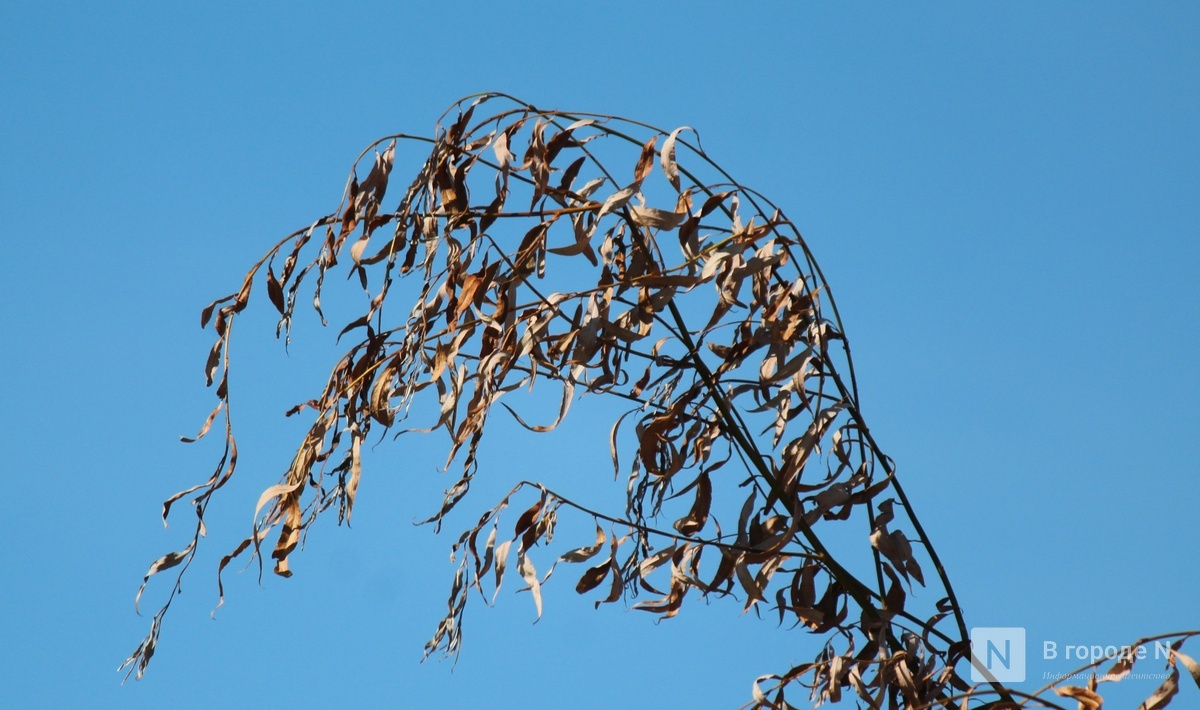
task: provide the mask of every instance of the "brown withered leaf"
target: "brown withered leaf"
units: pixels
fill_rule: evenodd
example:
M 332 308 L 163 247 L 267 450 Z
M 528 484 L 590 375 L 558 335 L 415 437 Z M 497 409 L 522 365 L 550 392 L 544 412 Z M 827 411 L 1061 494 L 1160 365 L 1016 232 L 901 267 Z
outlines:
M 265 490 L 260 496 L 255 509 L 254 518 L 257 519 L 265 505 L 272 500 L 286 496 L 295 492 L 301 484 L 287 483 L 272 485 Z
M 662 614 L 664 618 L 671 618 L 678 614 L 688 588 L 678 576 L 673 576 L 670 590 L 664 597 L 658 600 L 646 602 L 639 602 L 633 605 L 633 609 Z
M 383 153 L 376 153 L 373 165 L 368 175 L 358 187 L 358 199 L 368 196 L 377 203 L 382 200 L 387 187 L 389 175 L 393 165 L 396 141 L 394 138 L 385 149 Z
M 235 299 L 238 294 L 232 294 L 227 296 L 217 299 L 203 309 L 201 315 L 201 329 L 205 328 L 210 320 L 215 308 L 219 305 Z
M 1137 659 L 1135 655 L 1129 654 L 1122 654 L 1114 664 L 1107 672 L 1100 677 L 1100 682 L 1116 682 L 1121 680 L 1130 673 Z
M 834 508 L 843 505 L 851 499 L 851 492 L 849 486 L 844 483 L 835 483 L 817 493 L 813 498 L 816 505 L 813 509 L 805 514 L 804 519 L 806 524 L 811 527 L 824 515 Z M 895 546 L 899 544 L 892 540 L 891 544 Z
M 302 524 L 302 510 L 297 495 L 288 495 L 281 505 L 284 515 L 283 522 L 277 542 L 271 556 L 276 562 L 274 569 L 275 574 L 282 577 L 291 577 L 293 573 L 289 566 L 289 557 L 299 543 Z
M 496 135 L 492 145 L 495 156 L 500 168 L 503 172 L 507 172 L 510 168 L 516 156 L 510 149 L 510 143 L 512 136 L 520 127 L 519 123 L 512 126 Z
M 493 603 L 498 593 L 502 583 L 507 564 L 507 559 L 511 546 L 512 540 L 507 540 L 496 546 L 495 555 L 494 580 L 494 591 L 492 599 Z
M 594 557 L 602 548 L 606 541 L 606 535 L 598 523 L 596 529 L 596 539 L 594 544 L 590 546 L 577 548 L 567 552 L 559 557 L 559 561 L 570 563 L 578 563 L 586 561 Z
M 611 571 L 613 566 L 611 560 L 607 559 L 600 564 L 586 570 L 579 580 L 575 588 L 577 593 L 583 594 L 594 589 L 601 584 Z
M 541 619 L 543 607 L 541 591 L 541 583 L 538 577 L 537 571 L 525 550 L 519 550 L 518 555 L 518 572 L 524 580 L 534 600 L 537 614 L 537 620 Z
M 151 577 L 163 571 L 173 568 L 185 561 L 191 556 L 195 549 L 196 540 L 194 539 L 188 546 L 181 550 L 164 555 L 153 562 L 143 579 L 143 583 L 135 599 L 135 609 L 137 608 L 140 598 L 146 587 L 146 584 Z
M 235 297 L 234 302 L 230 307 L 233 313 L 242 311 L 248 303 L 253 283 L 254 276 L 256 275 L 258 269 L 262 262 L 261 261 L 253 267 L 252 267 L 245 277 L 241 288 Z
M 218 603 L 209 616 L 215 617 L 215 612 L 224 604 L 224 592 L 222 576 L 223 571 L 231 561 L 239 556 L 253 544 L 256 546 L 266 537 L 266 530 L 260 530 L 241 541 L 235 549 L 221 558 L 217 569 L 219 600 Z
M 621 599 L 624 586 L 624 582 L 619 564 L 617 560 L 617 551 L 626 538 L 619 538 L 614 534 L 610 539 L 609 569 L 610 589 L 607 598 L 594 602 L 594 607 L 598 608 L 601 604 L 613 603 Z
M 692 536 L 702 530 L 707 521 L 712 501 L 712 485 L 708 473 L 701 473 L 695 481 L 696 489 L 696 494 L 693 505 L 687 516 L 675 522 L 674 527 L 681 535 Z
M 1199 689 L 1200 687 L 1200 664 L 1190 656 L 1178 650 L 1178 646 L 1182 644 L 1182 639 L 1172 645 L 1171 655 L 1185 666 Z
M 1179 672 L 1177 667 L 1172 665 L 1170 669 L 1170 673 L 1168 677 L 1156 690 L 1153 694 L 1149 697 L 1139 706 L 1138 710 L 1159 710 L 1168 706 L 1171 701 L 1179 691 Z
M 655 208 L 635 205 L 630 208 L 630 215 L 634 223 L 642 226 L 665 231 L 673 230 L 681 224 L 688 215 Z
M 493 524 L 485 544 L 485 549 L 482 561 L 476 558 L 475 578 L 473 585 L 483 594 L 481 581 L 484 575 L 488 573 L 494 561 L 495 547 L 498 530 L 497 526 Z M 474 550 L 474 534 L 473 532 L 471 544 Z
M 1101 710 L 1103 702 L 1102 697 L 1093 690 L 1084 687 L 1076 686 L 1063 686 L 1053 688 L 1055 694 L 1064 697 L 1069 697 L 1077 700 L 1079 710 Z
M 537 529 L 535 525 L 548 500 L 543 496 L 520 516 L 514 527 L 514 536 L 521 538 L 520 550 L 529 549 L 535 543 L 537 536 Z
M 224 339 L 218 339 L 212 347 L 206 362 L 205 369 L 206 384 L 210 387 L 213 383 L 214 379 L 219 363 L 224 343 Z
M 220 400 L 216 406 L 210 413 L 199 431 L 195 437 L 180 437 L 181 441 L 185 443 L 193 443 L 204 437 L 210 429 L 213 422 L 220 411 L 222 411 L 226 403 L 224 400 Z
M 746 598 L 743 613 L 747 612 L 760 601 L 765 601 L 764 592 L 763 588 L 759 584 L 755 575 L 750 572 L 748 565 L 744 562 L 740 560 L 734 563 L 734 570 L 737 578 L 743 589 L 746 593 Z
M 571 191 L 574 181 L 578 176 L 580 171 L 587 161 L 587 156 L 580 156 L 567 167 L 563 172 L 558 189 L 563 192 L 567 192 Z
M 871 533 L 870 539 L 872 546 L 876 549 L 902 574 L 907 575 L 907 561 L 912 557 L 912 548 L 905 535 L 900 530 L 888 532 L 880 527 Z
M 641 154 L 634 170 L 634 182 L 640 184 L 651 171 L 653 167 L 655 154 L 655 146 L 658 136 L 653 136 L 643 145 Z
M 596 215 L 597 220 L 625 206 L 630 200 L 640 189 L 641 182 L 636 182 L 609 196 L 602 205 Z
M 487 289 L 491 284 L 496 268 L 489 269 L 486 265 L 477 272 L 465 274 L 462 279 L 461 287 L 458 296 L 458 303 L 452 319 L 457 320 L 472 306 L 480 306 Z
M 375 376 L 369 395 L 368 413 L 373 419 L 385 427 L 389 427 L 393 424 L 395 417 L 389 403 L 393 392 L 392 386 L 395 373 L 395 364 L 391 363 L 379 369 Z
M 643 559 L 638 568 L 638 575 L 645 586 L 656 593 L 662 593 L 649 586 L 646 578 L 655 570 L 660 567 L 668 561 L 675 555 L 677 545 L 673 545 L 663 548 Z
M 370 237 L 366 233 L 361 237 L 355 241 L 350 250 L 352 260 L 355 265 L 361 265 L 362 260 L 362 256 L 369 243 Z
M 678 165 L 676 161 L 676 142 L 680 133 L 685 130 L 692 130 L 687 126 L 683 126 L 672 131 L 664 143 L 661 151 L 660 160 L 662 169 L 664 174 L 672 186 L 679 192 L 681 187 Z
M 267 278 L 267 290 L 269 298 L 281 315 L 286 313 L 286 306 L 283 293 L 282 286 L 276 278 L 270 265 L 269 264 Z
M 363 435 L 356 428 L 352 432 L 350 475 L 346 483 L 345 495 L 346 499 L 346 510 L 345 519 L 348 524 L 350 521 L 360 479 L 362 467 L 361 462 L 361 446 Z

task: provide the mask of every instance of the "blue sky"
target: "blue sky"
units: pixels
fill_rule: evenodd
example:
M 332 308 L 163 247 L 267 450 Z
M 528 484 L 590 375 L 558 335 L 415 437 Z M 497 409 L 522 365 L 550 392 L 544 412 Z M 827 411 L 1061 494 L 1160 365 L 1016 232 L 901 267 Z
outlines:
M 379 135 L 427 132 L 448 103 L 473 91 L 502 90 L 543 106 L 621 114 L 665 126 L 697 126 L 707 151 L 735 175 L 778 201 L 808 239 L 835 291 L 855 354 L 864 411 L 876 438 L 891 455 L 953 578 L 971 626 L 1025 626 L 1031 646 L 1030 685 L 1076 665 L 1040 658 L 1040 643 L 1122 645 L 1143 634 L 1198 627 L 1194 547 L 1200 343 L 1200 9 L 1183 3 L 772 4 L 736 12 L 729 3 L 656 3 L 580 8 L 557 5 L 306 3 L 98 4 L 45 3 L 0 5 L 0 199 L 4 208 L 3 349 L 6 494 L 0 498 L 1 704 L 7 707 L 203 707 L 280 702 L 303 708 L 350 700 L 365 706 L 429 705 L 734 706 L 747 700 L 752 679 L 816 655 L 815 639 L 739 614 L 740 604 L 694 604 L 668 623 L 615 607 L 595 611 L 561 579 L 547 591 L 547 613 L 535 627 L 530 600 L 507 589 L 496 609 L 473 609 L 460 663 L 417 661 L 441 613 L 452 574 L 448 535 L 409 525 L 438 505 L 440 442 L 412 440 L 378 453 L 365 475 L 353 529 L 317 526 L 291 580 L 234 574 L 215 622 L 215 560 L 246 533 L 258 491 L 276 480 L 300 431 L 280 413 L 314 389 L 335 335 L 303 322 L 289 357 L 275 341 L 264 302 L 241 322 L 235 395 L 242 457 L 237 478 L 210 508 L 208 545 L 172 611 L 146 679 L 123 686 L 114 670 L 148 628 L 131 603 L 148 563 L 190 536 L 184 518 L 164 532 L 157 514 L 163 498 L 208 476 L 217 442 L 183 446 L 211 407 L 201 370 L 212 335 L 197 328 L 200 308 L 237 287 L 245 270 L 274 240 L 335 207 L 354 155 Z M 607 448 L 580 423 L 542 441 L 498 442 L 489 452 L 497 490 L 522 476 L 605 477 Z M 1197 689 L 1184 686 L 1178 705 L 1196 703 Z

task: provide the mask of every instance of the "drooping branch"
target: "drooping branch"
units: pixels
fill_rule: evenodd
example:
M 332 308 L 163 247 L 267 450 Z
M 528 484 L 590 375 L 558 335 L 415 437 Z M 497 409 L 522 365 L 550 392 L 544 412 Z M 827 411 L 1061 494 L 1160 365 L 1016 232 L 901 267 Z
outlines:
M 274 559 L 274 573 L 290 577 L 289 559 L 316 519 L 334 507 L 338 521 L 350 520 L 363 470 L 362 445 L 370 433 L 439 432 L 457 478 L 427 522 L 439 529 L 488 469 L 478 456 L 489 418 L 501 408 L 534 433 L 555 430 L 583 393 L 630 404 L 609 433 L 613 472 L 625 478 L 625 510 L 599 511 L 533 482 L 522 481 L 461 534 L 453 548 L 459 562 L 444 616 L 425 650 L 458 654 L 471 589 L 492 603 L 515 555 L 515 569 L 542 613 L 541 589 L 558 564 L 591 563 L 575 584 L 579 594 L 601 593 L 597 606 L 649 592 L 659 597 L 632 606 L 665 617 L 676 616 L 687 598 L 739 597 L 743 610 L 766 610 L 825 639 L 815 661 L 757 679 L 754 703 L 785 708 L 787 690 L 801 686 L 816 703 L 852 696 L 872 706 L 955 707 L 962 697 L 1019 697 L 998 683 L 983 691 L 968 685 L 959 668 L 971 659 L 966 623 L 944 567 L 860 408 L 850 349 L 829 287 L 806 241 L 780 208 L 726 174 L 705 152 L 692 128 L 667 130 L 612 116 L 542 110 L 499 93 L 460 100 L 444 116 L 432 138 L 397 134 L 379 140 L 358 156 L 337 209 L 277 242 L 247 273 L 239 290 L 205 307 L 200 321 L 217 335 L 204 370 L 218 400 L 196 439 L 224 414 L 226 451 L 210 479 L 167 499 L 164 522 L 176 501 L 191 496 L 198 527 L 190 545 L 155 562 L 145 579 L 177 567 L 176 587 L 199 547 L 207 504 L 233 473 L 238 455 L 230 418 L 229 349 L 233 321 L 248 306 L 255 281 L 264 281 L 268 300 L 280 314 L 276 333 L 288 340 L 303 285 L 322 324 L 321 297 L 327 273 L 343 270 L 366 294 L 363 311 L 341 327 L 337 338 L 351 341 L 320 391 L 288 412 L 312 421 L 283 476 L 261 494 L 248 536 L 219 562 L 218 575 L 236 558 Z M 596 523 L 595 541 L 556 556 L 543 576 L 535 560 L 552 541 L 562 507 Z M 561 403 L 552 423 L 530 425 L 514 400 L 541 380 L 556 389 Z M 396 200 L 395 167 L 399 140 L 429 147 Z M 169 598 L 127 665 L 140 677 L 153 653 Z M 856 555 L 834 556 L 827 541 L 848 528 L 862 543 Z M 538 495 L 504 534 L 500 518 L 516 496 Z M 418 400 L 437 412 L 433 422 L 407 422 Z M 477 108 L 505 106 L 482 120 Z M 723 532 L 717 520 L 737 520 L 734 529 Z M 925 566 L 937 572 L 926 591 Z

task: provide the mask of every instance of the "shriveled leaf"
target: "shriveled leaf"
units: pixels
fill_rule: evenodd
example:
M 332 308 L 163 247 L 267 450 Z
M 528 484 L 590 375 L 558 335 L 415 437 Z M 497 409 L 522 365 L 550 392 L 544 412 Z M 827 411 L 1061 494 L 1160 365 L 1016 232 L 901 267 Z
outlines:
M 712 485 L 708 473 L 701 473 L 696 479 L 696 496 L 692 507 L 687 516 L 677 521 L 674 526 L 681 535 L 692 536 L 699 532 L 707 522 L 712 500 Z
M 496 547 L 495 556 L 495 587 L 492 599 L 494 601 L 500 589 L 506 568 L 508 555 L 512 541 L 510 540 L 502 543 Z
M 361 450 L 362 436 L 356 429 L 352 434 L 351 457 L 350 475 L 346 483 L 346 508 L 345 519 L 349 524 L 361 475 Z
M 224 343 L 224 339 L 219 339 L 211 348 L 206 364 L 205 369 L 206 384 L 210 387 L 213 383 L 214 379 L 219 363 Z
M 1053 689 L 1056 695 L 1073 698 L 1079 702 L 1079 710 L 1101 710 L 1103 702 L 1102 697 L 1093 690 L 1087 688 L 1076 686 L 1061 686 Z
M 594 589 L 601 584 L 611 571 L 612 564 L 610 560 L 605 560 L 604 562 L 585 571 L 579 580 L 576 586 L 576 593 L 583 594 Z
M 676 545 L 670 545 L 645 558 L 639 566 L 638 571 L 639 576 L 645 579 L 648 575 L 671 559 L 676 550 Z
M 1175 659 L 1183 664 L 1191 676 L 1198 687 L 1200 687 L 1200 664 L 1190 656 L 1181 652 L 1176 649 L 1172 649 L 1171 653 Z
M 546 502 L 545 496 L 540 499 L 520 516 L 514 527 L 514 535 L 522 538 L 522 549 L 528 549 L 536 538 L 534 535 L 536 529 L 534 525 L 543 509 Z
M 150 578 L 158 573 L 177 566 L 190 558 L 195 549 L 196 539 L 195 537 L 190 544 L 182 550 L 164 555 L 153 562 L 146 574 L 135 598 L 135 612 L 140 604 L 140 600 Z
M 541 585 L 536 569 L 524 550 L 518 553 L 518 572 L 527 584 L 527 588 L 530 592 L 534 600 L 537 614 L 537 619 L 540 619 L 542 612 L 542 604 Z
M 276 278 L 272 268 L 269 265 L 267 279 L 267 289 L 269 298 L 282 316 L 286 311 L 286 306 L 283 293 L 282 286 Z
M 625 206 L 638 191 L 641 185 L 638 181 L 609 196 L 602 205 L 596 216 L 599 219 Z
M 1100 676 L 1100 680 L 1108 682 L 1115 682 L 1124 678 L 1133 669 L 1134 663 L 1138 662 L 1138 657 L 1131 654 L 1123 654 L 1104 675 Z
M 1179 691 L 1178 679 L 1179 677 L 1178 667 L 1172 666 L 1168 677 L 1156 690 L 1153 694 L 1149 697 L 1139 706 L 1138 710 L 1159 710 L 1168 706 L 1171 701 Z
M 584 562 L 594 557 L 602 548 L 606 540 L 606 535 L 601 527 L 597 523 L 596 530 L 596 540 L 594 544 L 590 546 L 577 548 L 567 552 L 560 556 L 559 560 L 563 562 L 574 563 Z
M 681 186 L 680 183 L 679 170 L 676 160 L 676 142 L 680 133 L 685 130 L 690 130 L 689 126 L 683 126 L 672 131 L 664 143 L 661 151 L 660 160 L 662 169 L 664 174 L 672 186 L 679 192 Z
M 666 231 L 672 230 L 679 226 L 688 215 L 660 209 L 635 205 L 629 209 L 633 222 L 639 225 Z
M 160 572 L 178 565 L 184 561 L 192 553 L 195 543 L 194 541 L 182 550 L 166 554 L 156 560 L 150 567 L 143 580 L 147 580 L 152 576 Z
M 634 181 L 640 184 L 651 171 L 654 163 L 656 136 L 652 136 L 642 147 L 642 151 L 634 171 Z
M 291 494 L 299 487 L 299 484 L 286 483 L 273 485 L 264 490 L 256 504 L 254 518 L 258 517 L 262 509 L 270 500 Z
M 226 403 L 223 399 L 214 408 L 207 417 L 201 428 L 195 437 L 180 437 L 182 442 L 187 443 L 193 443 L 204 437 L 208 433 L 215 418 L 224 407 Z

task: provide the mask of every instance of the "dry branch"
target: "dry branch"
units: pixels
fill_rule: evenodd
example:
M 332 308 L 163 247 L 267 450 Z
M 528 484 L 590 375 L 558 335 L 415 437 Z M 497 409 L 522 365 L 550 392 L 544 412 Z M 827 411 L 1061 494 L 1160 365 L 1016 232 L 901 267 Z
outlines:
M 721 170 L 702 150 L 694 129 L 665 130 L 612 116 L 542 110 L 503 95 L 489 94 L 455 103 L 431 138 L 389 136 L 363 151 L 336 210 L 278 242 L 247 273 L 238 291 L 206 307 L 200 320 L 217 334 L 204 370 L 219 399 L 196 439 L 223 415 L 226 450 L 211 478 L 168 499 L 163 509 L 190 495 L 198 530 L 188 547 L 158 559 L 145 578 L 177 568 L 175 588 L 128 664 L 140 678 L 154 650 L 164 614 L 199 545 L 206 507 L 234 472 L 238 452 L 229 416 L 229 346 L 233 325 L 260 279 L 280 319 L 277 333 L 289 338 L 303 283 L 322 322 L 321 295 L 327 273 L 342 269 L 366 292 L 365 309 L 338 330 L 351 343 L 315 396 L 288 412 L 312 421 L 283 477 L 261 494 L 247 539 L 221 560 L 217 575 L 235 558 L 271 556 L 277 575 L 290 576 L 289 559 L 312 522 L 332 508 L 340 522 L 350 520 L 362 471 L 362 444 L 372 432 L 440 431 L 457 478 L 428 522 L 439 528 L 481 473 L 478 448 L 498 404 L 533 432 L 554 430 L 584 392 L 630 403 L 611 430 L 612 462 L 627 491 L 625 511 L 598 512 L 533 482 L 520 482 L 453 543 L 458 563 L 446 609 L 425 652 L 459 653 L 463 619 L 473 589 L 489 604 L 514 569 L 542 614 L 541 588 L 558 564 L 582 566 L 575 589 L 602 604 L 650 593 L 632 607 L 665 617 L 675 616 L 690 598 L 736 597 L 744 610 L 763 611 L 825 639 L 814 661 L 756 679 L 753 705 L 787 708 L 785 693 L 802 693 L 811 704 L 851 697 L 868 707 L 952 707 L 993 696 L 1012 703 L 1019 696 L 1000 685 L 973 689 L 960 674 L 971 656 L 961 606 L 892 466 L 868 430 L 859 406 L 849 346 L 828 285 L 803 237 L 780 209 Z M 534 548 L 551 546 L 559 511 L 593 519 L 596 538 L 537 567 Z M 555 388 L 561 403 L 553 422 L 531 425 L 502 399 L 520 389 Z M 425 140 L 430 153 L 407 177 L 394 173 L 397 140 Z M 862 541 L 856 557 L 835 557 L 825 545 L 828 532 L 847 527 Z M 418 398 L 436 402 L 437 420 L 411 427 L 405 419 Z M 505 508 L 533 492 L 510 527 L 500 525 Z M 1087 704 L 1096 689 L 1045 688 Z M 736 518 L 736 527 L 721 531 L 717 510 Z M 504 107 L 481 119 L 479 108 Z M 358 164 L 374 149 L 361 177 Z

